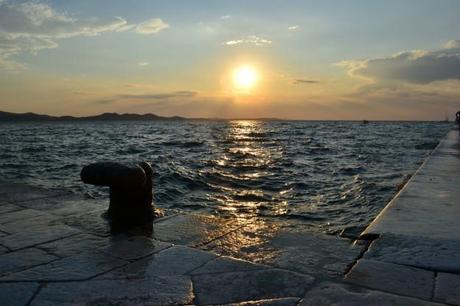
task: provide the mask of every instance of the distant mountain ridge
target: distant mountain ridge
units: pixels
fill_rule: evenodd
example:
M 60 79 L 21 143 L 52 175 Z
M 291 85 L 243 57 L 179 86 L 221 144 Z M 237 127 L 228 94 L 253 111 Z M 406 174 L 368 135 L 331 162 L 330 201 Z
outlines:
M 124 121 L 147 120 L 187 120 L 187 118 L 177 116 L 169 117 L 164 117 L 149 113 L 145 114 L 136 114 L 126 113 L 122 114 L 114 113 L 105 113 L 98 115 L 82 117 L 66 116 L 54 116 L 32 113 L 31 112 L 25 113 L 12 113 L 8 112 L 0 111 L 0 122 L 39 121 Z

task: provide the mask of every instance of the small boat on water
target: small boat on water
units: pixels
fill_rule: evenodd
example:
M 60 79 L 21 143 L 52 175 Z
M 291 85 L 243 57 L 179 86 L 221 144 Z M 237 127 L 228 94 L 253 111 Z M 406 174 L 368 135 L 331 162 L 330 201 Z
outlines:
M 367 124 L 370 122 L 368 120 L 364 120 L 363 119 L 362 124 Z

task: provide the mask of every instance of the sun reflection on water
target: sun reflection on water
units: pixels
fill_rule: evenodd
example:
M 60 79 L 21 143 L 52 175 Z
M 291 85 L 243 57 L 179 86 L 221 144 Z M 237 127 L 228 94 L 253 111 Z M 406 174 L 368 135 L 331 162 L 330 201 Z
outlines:
M 242 218 L 246 219 L 263 215 L 265 210 L 277 215 L 286 214 L 288 205 L 286 200 L 277 199 L 282 193 L 275 191 L 271 192 L 267 190 L 264 179 L 275 175 L 272 169 L 276 162 L 283 154 L 282 148 L 270 137 L 271 133 L 263 121 L 239 120 L 230 122 L 229 127 L 225 133 L 219 135 L 220 141 L 224 140 L 226 145 L 222 152 L 215 162 L 214 169 L 223 180 L 213 185 L 223 192 L 208 194 L 208 199 L 218 203 L 219 210 L 228 213 L 237 218 Z M 227 185 L 226 178 L 231 179 L 232 183 Z

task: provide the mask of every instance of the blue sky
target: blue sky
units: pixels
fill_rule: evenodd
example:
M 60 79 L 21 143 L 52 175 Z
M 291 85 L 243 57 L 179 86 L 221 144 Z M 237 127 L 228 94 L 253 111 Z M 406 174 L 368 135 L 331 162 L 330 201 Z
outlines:
M 174 1 L 5 1 L 0 1 L 0 109 L 8 111 L 32 111 L 44 113 L 85 115 L 108 111 L 119 112 L 153 112 L 163 115 L 240 118 L 253 117 L 277 117 L 301 119 L 391 119 L 436 120 L 460 107 L 459 79 L 460 45 L 460 1 Z M 242 94 L 233 87 L 232 72 L 243 65 L 254 67 L 259 80 Z M 175 93 L 184 91 L 195 93 L 185 97 Z

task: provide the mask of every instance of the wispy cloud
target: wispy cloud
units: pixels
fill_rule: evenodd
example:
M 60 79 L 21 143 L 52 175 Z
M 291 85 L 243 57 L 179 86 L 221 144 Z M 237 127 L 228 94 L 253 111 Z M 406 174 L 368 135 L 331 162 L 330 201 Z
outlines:
M 239 39 L 227 41 L 223 43 L 224 45 L 231 46 L 239 45 L 244 44 L 250 44 L 258 46 L 269 45 L 273 42 L 272 41 L 268 39 L 263 38 L 253 35 L 252 35 L 243 39 Z
M 25 2 L 0 1 L 0 69 L 10 71 L 16 71 L 24 68 L 24 65 L 18 63 L 10 58 L 22 52 L 28 52 L 36 54 L 41 50 L 57 48 L 59 45 L 59 40 L 80 36 L 96 36 L 108 32 L 117 32 L 126 31 L 134 29 L 139 33 L 146 34 L 154 34 L 170 26 L 160 19 L 156 18 L 149 20 L 138 25 L 130 24 L 123 17 L 115 17 L 107 19 L 90 18 L 86 19 L 79 19 L 72 16 L 65 12 L 60 12 L 56 10 L 48 4 L 37 1 Z
M 301 27 L 298 25 L 291 25 L 293 26 L 288 26 L 288 30 L 293 31 L 297 30 Z
M 181 98 L 187 98 L 194 97 L 198 95 L 198 92 L 194 91 L 191 91 L 185 90 L 183 91 L 177 91 L 166 93 L 141 94 L 125 94 L 119 95 L 116 97 L 124 99 L 145 100 L 158 100 L 162 99 Z
M 316 84 L 320 82 L 317 80 L 300 79 L 299 79 L 294 79 L 292 83 L 296 85 L 303 84 Z
M 145 67 L 150 65 L 150 63 L 148 62 L 140 62 L 139 61 L 138 66 Z
M 159 32 L 170 27 L 170 25 L 164 22 L 162 19 L 158 18 L 154 18 L 149 20 L 148 20 L 137 25 L 135 29 L 136 32 L 142 34 L 154 34 Z
M 225 20 L 226 20 L 231 18 L 231 15 L 222 15 L 224 16 L 220 16 L 220 19 Z

